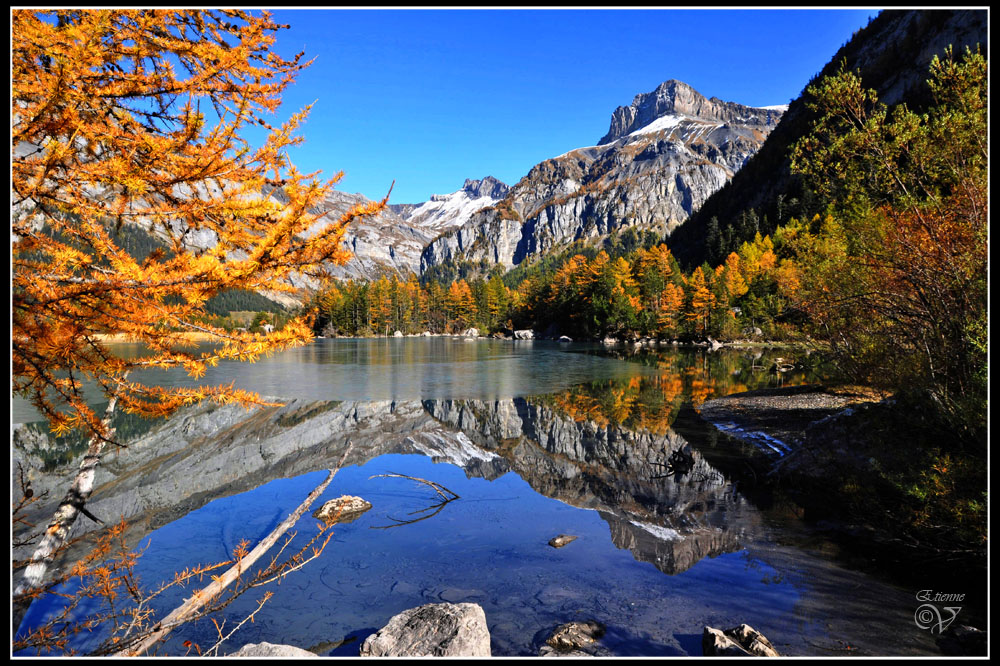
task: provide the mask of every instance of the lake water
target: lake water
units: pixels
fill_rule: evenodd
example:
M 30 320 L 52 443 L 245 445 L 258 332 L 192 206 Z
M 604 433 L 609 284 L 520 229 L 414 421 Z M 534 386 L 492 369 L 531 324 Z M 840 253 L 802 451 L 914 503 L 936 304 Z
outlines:
M 121 419 L 131 442 L 129 451 L 105 459 L 90 508 L 105 520 L 124 514 L 145 551 L 135 569 L 147 589 L 190 565 L 226 560 L 242 539 L 254 544 L 284 519 L 346 454 L 345 463 L 315 506 L 341 495 L 360 495 L 374 506 L 354 522 L 338 525 L 322 556 L 265 589 L 251 590 L 220 613 L 231 628 L 252 612 L 267 588 L 275 594 L 222 648 L 223 654 L 260 641 L 297 645 L 323 655 L 356 656 L 363 639 L 402 610 L 430 602 L 476 602 L 485 609 L 494 656 L 535 655 L 555 626 L 574 620 L 595 620 L 607 626 L 599 654 L 619 656 L 700 655 L 703 626 L 727 629 L 745 622 L 764 633 L 783 655 L 935 655 L 933 637 L 914 623 L 915 593 L 841 564 L 837 549 L 801 522 L 796 506 L 757 495 L 746 474 L 746 456 L 771 455 L 722 435 L 699 419 L 696 407 L 710 397 L 761 387 L 817 381 L 808 358 L 792 373 L 768 373 L 769 359 L 790 352 L 659 348 L 635 353 L 576 343 L 406 339 L 320 340 L 251 365 L 231 363 L 211 369 L 203 383 L 227 383 L 286 400 L 285 406 L 246 411 L 236 407 L 195 406 L 160 424 Z M 173 632 L 160 654 L 185 654 L 185 641 L 206 650 L 218 636 L 212 622 L 204 620 Z M 25 464 L 48 468 L 51 480 L 75 466 L 46 450 L 15 450 Z M 307 513 L 298 524 L 289 553 L 315 535 L 318 522 Z M 391 473 L 433 481 L 459 496 L 446 503 L 429 487 Z M 55 607 L 37 602 L 26 615 L 25 626 L 38 624 Z M 174 589 L 157 603 L 164 614 L 191 593 Z M 30 408 L 14 401 L 14 423 L 34 420 Z M 83 652 L 94 648 L 104 637 L 91 633 L 75 646 Z M 558 550 L 547 543 L 561 533 L 578 537 Z

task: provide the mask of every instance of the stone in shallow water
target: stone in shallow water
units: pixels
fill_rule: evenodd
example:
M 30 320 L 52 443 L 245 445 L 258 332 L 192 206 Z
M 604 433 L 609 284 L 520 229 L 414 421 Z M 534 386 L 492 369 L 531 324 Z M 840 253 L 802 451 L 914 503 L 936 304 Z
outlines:
M 426 605 L 406 610 L 395 616 L 381 629 L 367 638 L 361 648 L 360 656 L 417 657 L 435 656 L 458 657 L 491 657 L 489 632 L 483 607 L 473 603 L 442 603 Z
M 710 627 L 704 627 L 702 640 L 703 652 L 704 656 L 760 656 L 775 657 L 780 656 L 768 639 L 747 624 L 742 624 L 734 628 L 724 631 Z
M 974 627 L 963 625 L 952 625 L 941 635 L 935 640 L 944 654 L 951 656 L 987 656 L 987 632 Z
M 555 548 L 560 548 L 577 539 L 578 537 L 574 535 L 561 534 L 555 537 L 548 542 L 548 546 L 549 545 Z
M 372 504 L 359 497 L 345 495 L 325 503 L 311 515 L 316 518 L 322 520 L 328 525 L 351 522 L 355 520 L 372 507 Z
M 237 651 L 226 656 L 229 657 L 277 657 L 300 658 L 319 658 L 316 654 L 294 646 L 263 642 L 256 644 L 246 644 Z
M 547 645 L 560 653 L 580 653 L 581 649 L 591 645 L 604 635 L 606 629 L 604 625 L 595 621 L 586 622 L 572 622 L 561 625 L 554 630 L 552 635 L 546 641 Z M 549 652 L 542 648 L 542 655 L 546 657 Z

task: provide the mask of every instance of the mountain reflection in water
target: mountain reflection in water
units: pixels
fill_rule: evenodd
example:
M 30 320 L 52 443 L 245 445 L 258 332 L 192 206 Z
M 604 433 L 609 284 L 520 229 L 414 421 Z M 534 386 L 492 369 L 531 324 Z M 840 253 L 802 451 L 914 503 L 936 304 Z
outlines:
M 783 654 L 832 654 L 847 641 L 861 654 L 933 654 L 932 638 L 912 625 L 912 594 L 841 567 L 803 544 L 809 536 L 793 519 L 756 508 L 706 444 L 717 436 L 698 438 L 696 419 L 686 418 L 683 438 L 674 423 L 733 369 L 694 363 L 621 379 L 601 379 L 544 395 L 498 399 L 437 399 L 385 401 L 292 401 L 281 407 L 245 409 L 196 405 L 134 437 L 127 450 L 102 463 L 90 508 L 97 517 L 128 519 L 132 543 L 150 543 L 138 567 L 148 588 L 190 563 L 224 560 L 240 540 L 266 536 L 351 446 L 343 467 L 320 501 L 346 494 L 362 495 L 375 507 L 352 524 L 339 526 L 323 557 L 285 579 L 253 622 L 239 631 L 223 654 L 249 642 L 338 645 L 332 655 L 358 654 L 359 640 L 405 608 L 440 601 L 481 603 L 487 613 L 494 655 L 533 655 L 554 626 L 576 619 L 595 619 L 607 625 L 603 648 L 618 656 L 700 654 L 700 632 L 705 624 L 727 628 L 745 621 L 765 633 Z M 35 481 L 35 489 L 55 489 L 74 462 L 57 462 L 35 434 L 17 439 L 16 458 L 38 470 L 41 452 L 48 451 L 51 474 Z M 402 479 L 371 477 L 392 472 L 433 480 L 461 495 L 426 519 L 379 530 L 436 503 L 433 491 Z M 182 640 L 211 646 L 215 630 L 210 623 L 188 626 L 171 636 L 161 654 L 183 654 Z M 236 600 L 225 612 L 233 625 L 256 607 L 255 597 Z M 307 515 L 298 524 L 295 544 L 312 536 L 315 520 Z M 545 545 L 558 533 L 576 534 L 578 540 L 558 550 Z M 24 621 L 30 625 L 53 608 L 36 602 Z M 36 504 L 32 522 L 42 522 L 55 506 Z M 180 598 L 165 597 L 162 610 L 169 611 Z M 90 636 L 78 647 L 84 651 L 101 637 Z

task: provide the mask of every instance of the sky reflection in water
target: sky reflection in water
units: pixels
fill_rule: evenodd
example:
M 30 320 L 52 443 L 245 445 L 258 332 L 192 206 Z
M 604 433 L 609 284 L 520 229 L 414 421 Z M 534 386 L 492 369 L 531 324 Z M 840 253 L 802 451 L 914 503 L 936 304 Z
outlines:
M 351 390 L 372 401 L 383 391 L 418 394 L 423 404 L 399 402 L 391 409 L 411 416 L 396 438 L 390 431 L 366 453 L 366 440 L 355 440 L 359 455 L 340 471 L 321 501 L 345 494 L 366 497 L 375 506 L 355 522 L 339 526 L 322 558 L 285 578 L 263 610 L 228 643 L 223 655 L 249 642 L 289 643 L 325 654 L 356 655 L 362 639 L 404 608 L 440 601 L 480 603 L 487 613 L 494 655 L 533 655 L 554 627 L 569 620 L 596 620 L 608 626 L 603 647 L 618 656 L 699 654 L 702 626 L 728 628 L 745 621 L 766 634 L 783 654 L 831 654 L 842 639 L 890 654 L 925 651 L 929 639 L 914 628 L 906 592 L 878 583 L 795 546 L 794 527 L 754 507 L 716 465 L 722 458 L 700 441 L 686 442 L 671 428 L 680 410 L 713 395 L 770 383 L 807 381 L 808 376 L 773 378 L 752 369 L 762 361 L 747 353 L 646 355 L 631 363 L 585 353 L 566 354 L 555 345 L 539 345 L 525 352 L 497 343 L 453 341 L 433 346 L 405 340 L 403 345 L 372 345 L 365 341 L 331 341 L 258 367 L 286 395 L 302 390 L 305 398 L 338 386 L 332 397 L 345 401 L 288 421 L 288 437 L 352 410 Z M 137 570 L 147 587 L 192 564 L 226 560 L 242 538 L 254 543 L 271 531 L 326 474 L 314 471 L 266 481 L 251 491 L 217 498 L 147 535 L 149 546 Z M 405 479 L 369 477 L 393 472 L 434 480 L 461 496 L 428 519 L 398 525 L 439 500 L 429 488 Z M 217 634 L 209 621 L 177 631 L 163 648 L 163 654 L 184 654 L 183 640 L 209 647 Z M 680 478 L 662 476 L 669 455 L 683 448 L 694 461 L 693 470 Z M 224 615 L 232 625 L 256 608 L 259 590 L 233 602 Z M 322 469 L 352 432 L 339 432 L 328 446 L 302 450 L 299 456 L 323 449 Z M 294 546 L 309 540 L 317 521 L 307 514 L 298 524 Z M 559 550 L 546 543 L 561 532 L 580 537 Z M 160 605 L 169 611 L 191 592 L 178 590 Z M 853 587 L 851 604 L 838 595 L 842 585 Z M 533 397 L 518 397 L 548 386 L 556 387 Z M 33 606 L 29 623 L 43 611 Z M 456 355 L 451 367 L 441 356 Z M 282 363 L 289 373 L 273 372 Z

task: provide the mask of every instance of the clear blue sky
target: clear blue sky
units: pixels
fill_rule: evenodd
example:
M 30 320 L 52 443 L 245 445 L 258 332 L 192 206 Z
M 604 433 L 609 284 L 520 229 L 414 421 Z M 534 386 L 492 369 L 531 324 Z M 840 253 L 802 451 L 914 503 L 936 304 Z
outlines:
M 291 27 L 278 33 L 275 49 L 286 56 L 301 50 L 316 60 L 286 93 L 280 116 L 316 102 L 302 133 L 306 143 L 292 152 L 293 161 L 304 171 L 322 170 L 325 177 L 345 170 L 339 189 L 380 199 L 395 179 L 391 203 L 417 203 L 459 189 L 465 179 L 492 175 L 513 186 L 536 163 L 577 147 L 593 145 L 607 132 L 613 110 L 671 78 L 686 82 L 702 94 L 754 106 L 788 103 L 877 10 L 378 10 L 274 10 L 276 20 Z

